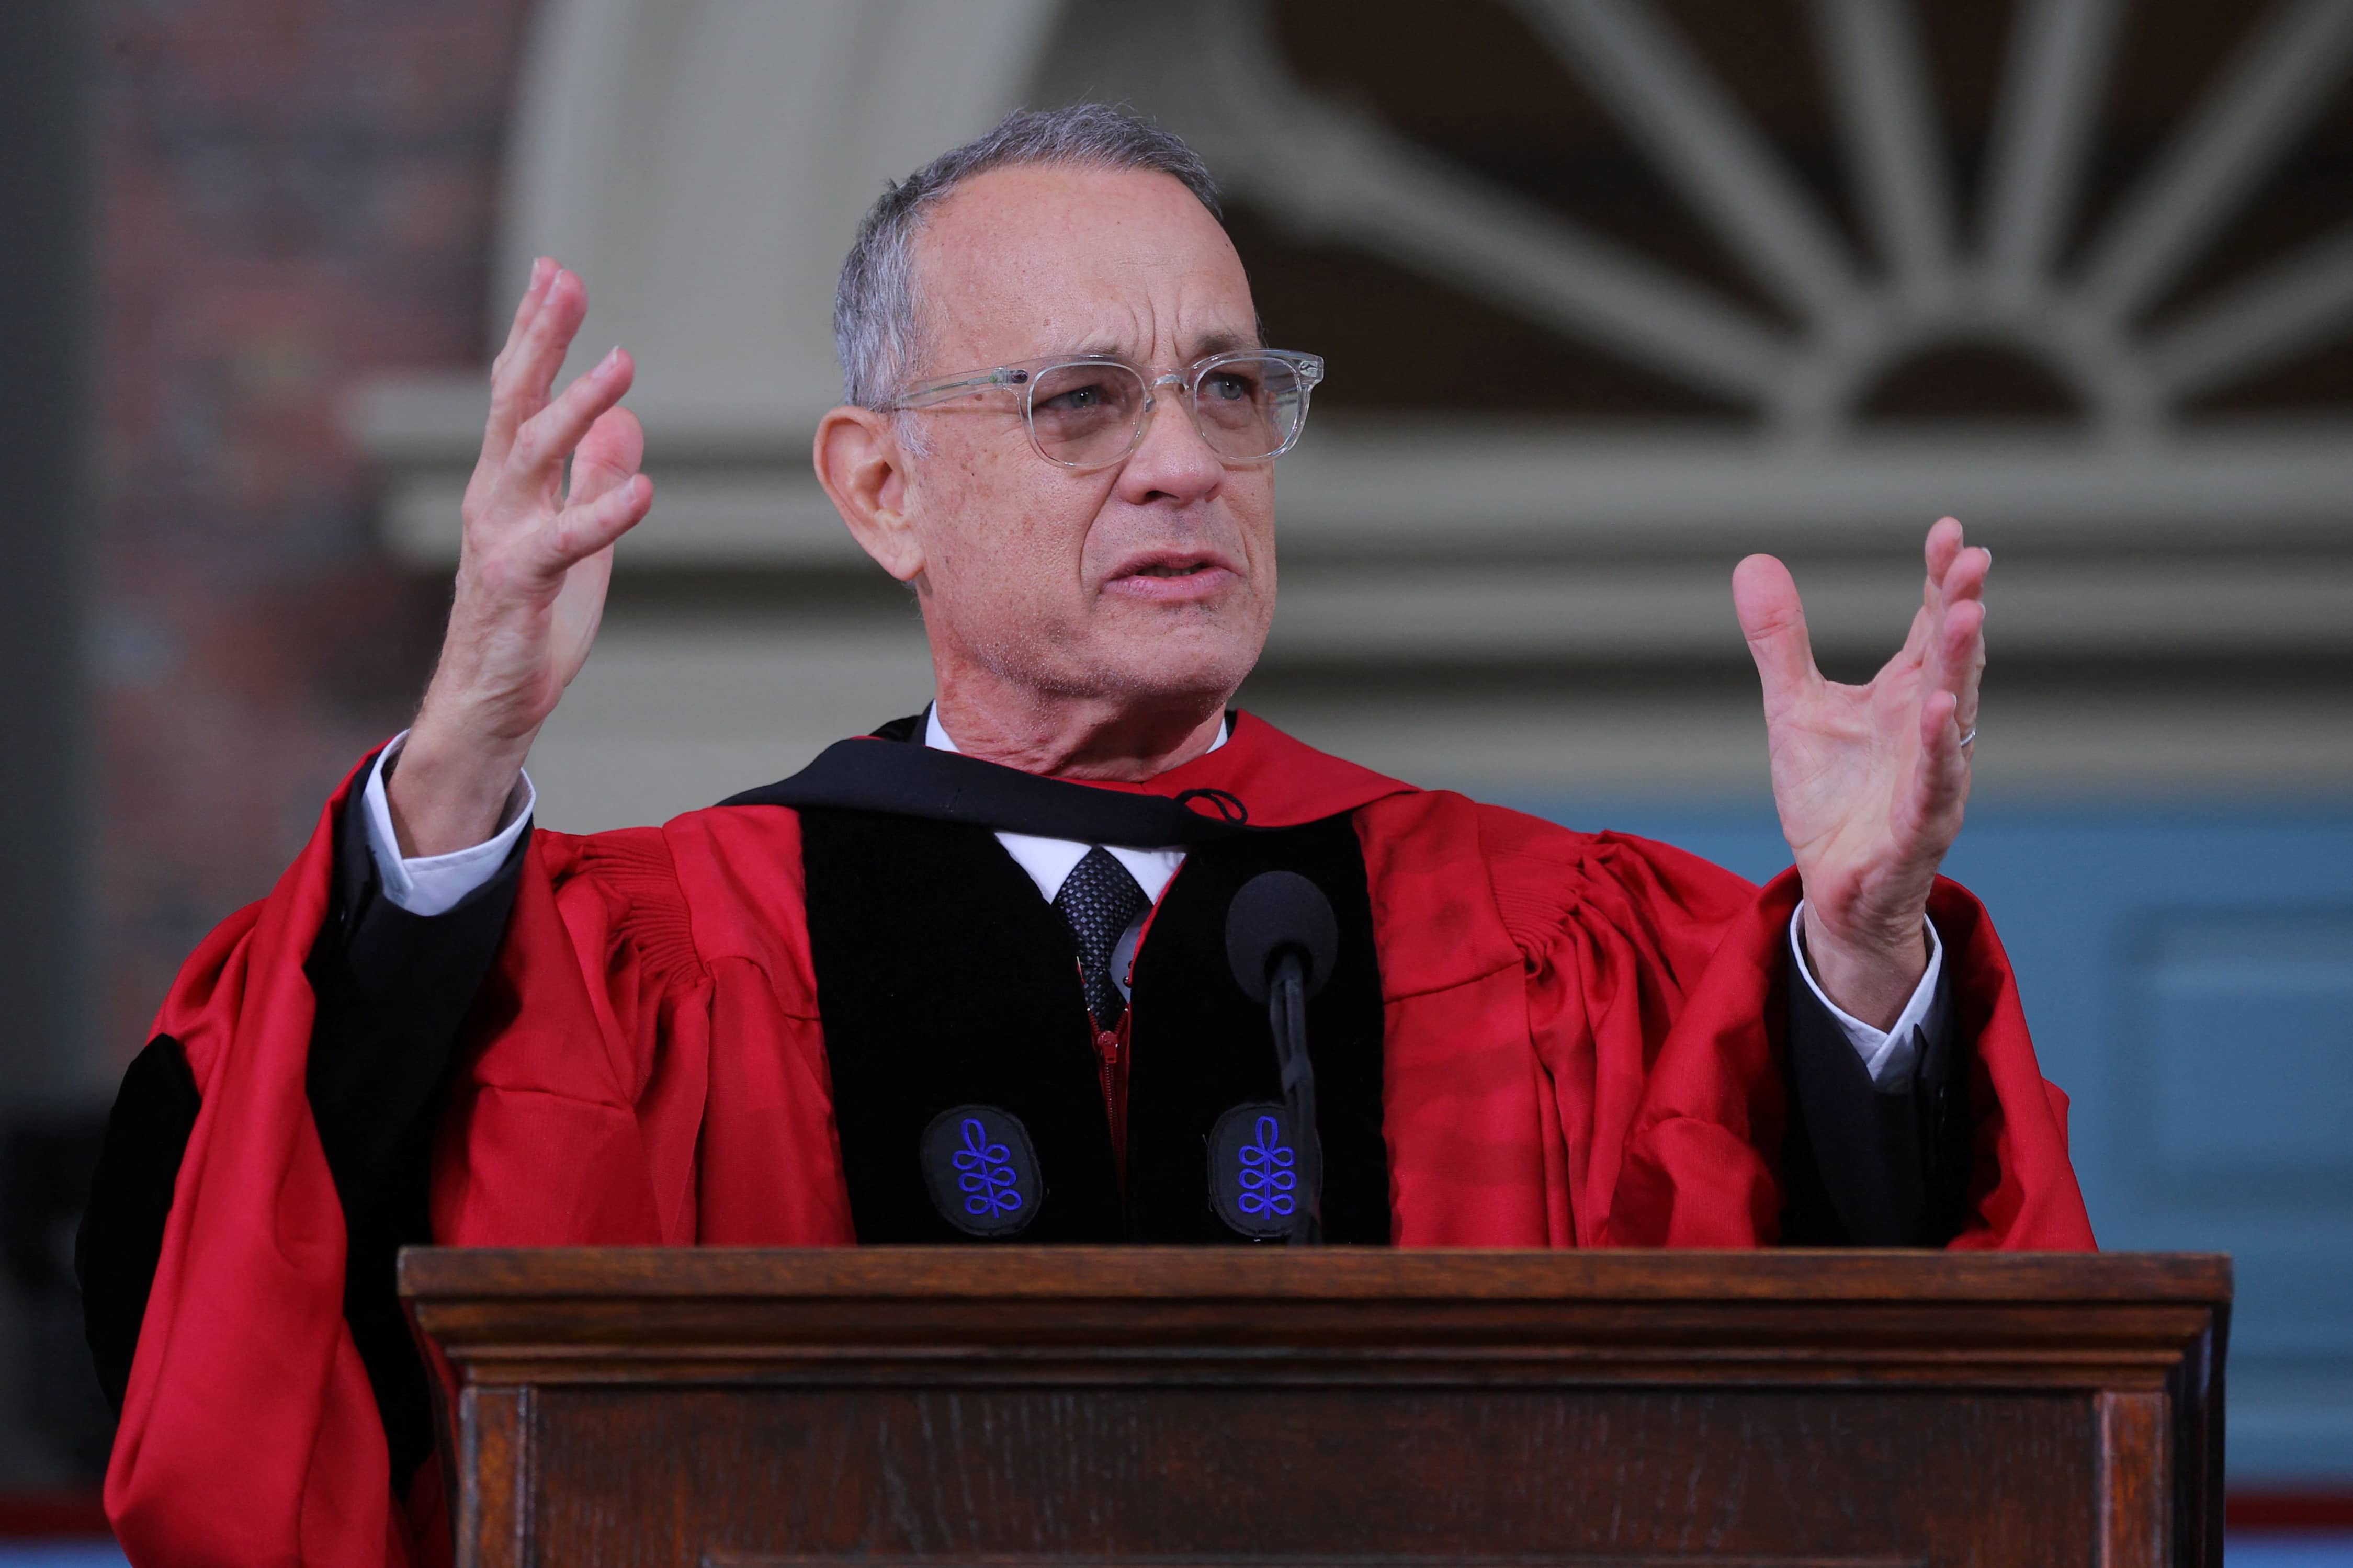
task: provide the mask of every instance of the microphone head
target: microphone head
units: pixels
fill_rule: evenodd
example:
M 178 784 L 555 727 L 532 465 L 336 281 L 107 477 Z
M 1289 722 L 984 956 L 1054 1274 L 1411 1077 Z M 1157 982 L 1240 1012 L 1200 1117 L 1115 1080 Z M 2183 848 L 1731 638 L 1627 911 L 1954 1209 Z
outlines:
M 1235 976 L 1244 992 L 1256 1001 L 1267 1001 L 1271 991 L 1271 972 L 1285 950 L 1298 952 L 1303 962 L 1304 995 L 1312 997 L 1321 990 L 1336 963 L 1338 942 L 1336 919 L 1329 900 L 1313 881 L 1294 872 L 1277 870 L 1260 874 L 1245 884 L 1231 901 L 1227 924 L 1227 949 Z

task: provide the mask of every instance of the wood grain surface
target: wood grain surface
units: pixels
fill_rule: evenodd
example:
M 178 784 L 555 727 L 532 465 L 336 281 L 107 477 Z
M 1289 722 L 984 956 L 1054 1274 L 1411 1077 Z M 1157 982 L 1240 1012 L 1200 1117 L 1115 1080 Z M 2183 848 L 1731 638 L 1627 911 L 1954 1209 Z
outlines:
M 2203 1256 L 960 1249 L 412 1251 L 401 1281 L 420 1331 L 444 1348 L 460 1378 L 461 1563 L 910 1563 L 1067 1568 L 1084 1563 L 1346 1567 L 1352 1562 L 1541 1564 L 2219 1564 L 2220 1374 L 2231 1285 L 2228 1259 Z

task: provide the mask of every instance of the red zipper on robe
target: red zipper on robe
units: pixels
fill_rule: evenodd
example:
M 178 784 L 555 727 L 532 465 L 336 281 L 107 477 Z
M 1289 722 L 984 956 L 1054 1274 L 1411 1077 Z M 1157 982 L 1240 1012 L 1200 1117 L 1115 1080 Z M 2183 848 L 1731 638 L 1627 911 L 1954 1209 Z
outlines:
M 1099 1084 L 1113 1146 L 1118 1179 L 1124 1193 L 1128 1089 L 1130 1071 L 1133 1005 L 1124 1008 L 1115 1028 L 1105 1029 L 1090 1016 L 1090 1025 L 1099 1065 Z M 1126 975 L 1119 978 L 1132 986 L 1134 972 L 1156 916 L 1183 866 L 1182 862 L 1145 913 Z
M 1124 1009 L 1116 1028 L 1106 1030 L 1091 1021 L 1099 1065 L 1099 1079 L 1121 1183 L 1124 1192 L 1128 1081 L 1129 1042 L 1133 1008 Z

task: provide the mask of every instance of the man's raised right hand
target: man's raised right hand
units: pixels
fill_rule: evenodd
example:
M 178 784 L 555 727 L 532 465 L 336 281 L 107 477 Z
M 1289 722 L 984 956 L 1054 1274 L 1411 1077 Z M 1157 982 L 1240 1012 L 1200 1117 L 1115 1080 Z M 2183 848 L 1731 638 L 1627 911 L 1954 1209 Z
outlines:
M 586 289 L 577 276 L 541 258 L 492 372 L 491 406 L 480 456 L 464 497 L 461 552 L 449 621 L 435 674 L 388 786 L 388 804 L 404 858 L 450 853 L 491 838 L 536 734 L 585 661 L 601 617 L 616 541 L 648 514 L 651 482 L 639 472 L 644 438 L 636 416 L 617 405 L 633 381 L 634 361 L 618 347 L 551 400 L 554 379 L 586 310 Z

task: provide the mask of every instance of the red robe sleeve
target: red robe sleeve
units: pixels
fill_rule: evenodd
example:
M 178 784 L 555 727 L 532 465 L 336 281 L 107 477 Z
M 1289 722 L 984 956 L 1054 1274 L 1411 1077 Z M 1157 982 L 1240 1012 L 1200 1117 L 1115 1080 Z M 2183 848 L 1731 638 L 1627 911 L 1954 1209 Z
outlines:
M 1760 1015 L 1742 1004 L 1788 969 L 1788 924 L 1800 895 L 1794 869 L 1768 883 L 1726 931 L 1690 1005 L 1658 1051 L 1629 1141 L 1616 1203 L 1612 1238 L 1623 1245 L 1736 1247 L 1772 1242 L 1781 1198 L 1770 1152 L 1778 1148 L 1787 1113 L 1782 1077 L 1776 1068 L 1782 997 Z M 2065 1094 L 2041 1076 L 2010 963 L 1983 906 L 1959 884 L 1939 878 L 1928 908 L 1953 972 L 1954 1028 L 1969 1047 L 1968 1088 L 1975 1138 L 1967 1218 L 1954 1249 L 2089 1250 L 2096 1245 L 2067 1151 Z
M 1773 1243 L 1782 1202 L 1776 1163 L 1787 1116 L 1779 1055 L 1787 1009 L 1788 923 L 1799 895 L 1793 873 L 1761 889 L 1680 849 L 1623 835 L 1586 835 L 1440 791 L 1379 800 L 1356 815 L 1380 950 L 1387 1031 L 1385 1110 L 1397 1238 L 1401 1245 L 1753 1247 Z M 1956 885 L 1941 881 L 1930 904 L 1954 972 L 1957 1028 L 1972 1047 L 1978 1144 L 1972 1219 L 1955 1247 L 2090 1247 L 2093 1238 L 2065 1150 L 2063 1095 L 2040 1077 L 2006 961 L 1980 906 Z
M 153 1026 L 180 1042 L 202 1101 L 179 1172 L 106 1479 L 106 1510 L 128 1558 L 141 1565 L 406 1563 L 424 1561 L 386 1487 L 388 1458 L 366 1373 L 342 1314 L 345 1237 L 334 1188 L 309 1111 L 304 1082 L 314 1003 L 302 967 L 327 910 L 337 793 L 305 848 L 266 899 L 224 921 L 185 964 Z
M 434 1236 L 447 1245 L 845 1245 L 853 1241 L 808 945 L 797 817 L 778 810 L 694 812 L 666 826 L 581 837 L 538 833 L 499 962 L 474 1005 L 482 1037 L 443 1117 L 434 1192 Z
M 849 1239 L 798 905 L 797 830 L 790 813 L 764 813 L 765 841 L 735 851 L 773 858 L 761 952 L 724 930 L 716 957 L 700 947 L 674 846 L 709 875 L 707 835 L 652 828 L 585 838 L 536 834 L 496 966 L 476 998 L 436 1152 L 431 1213 L 436 1240 L 466 1245 L 681 1244 L 705 1238 L 815 1243 Z M 328 909 L 334 826 L 351 780 L 270 894 L 216 930 L 184 967 L 153 1026 L 181 1043 L 202 1101 L 180 1171 L 106 1480 L 106 1510 L 134 1563 L 407 1567 L 447 1561 L 448 1541 L 434 1465 L 397 1503 L 373 1390 L 343 1315 L 345 1244 L 341 1209 L 309 1110 L 305 1077 L 314 1005 L 303 967 Z M 703 1213 L 706 1175 L 757 1223 Z M 736 1105 L 705 1130 L 705 1101 L 716 1081 Z

